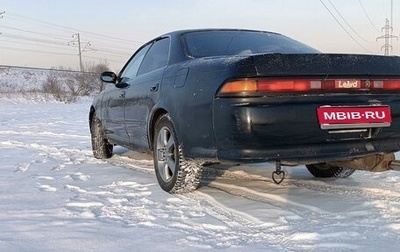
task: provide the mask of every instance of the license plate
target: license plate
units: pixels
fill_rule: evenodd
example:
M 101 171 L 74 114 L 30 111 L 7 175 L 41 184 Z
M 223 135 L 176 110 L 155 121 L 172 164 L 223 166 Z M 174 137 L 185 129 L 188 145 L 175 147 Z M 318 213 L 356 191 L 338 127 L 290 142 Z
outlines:
M 391 125 L 392 120 L 390 108 L 389 106 L 357 106 L 353 107 L 343 106 L 324 106 L 317 108 L 317 112 L 319 123 L 322 129 L 338 129 L 361 128 L 365 128 L 388 127 Z

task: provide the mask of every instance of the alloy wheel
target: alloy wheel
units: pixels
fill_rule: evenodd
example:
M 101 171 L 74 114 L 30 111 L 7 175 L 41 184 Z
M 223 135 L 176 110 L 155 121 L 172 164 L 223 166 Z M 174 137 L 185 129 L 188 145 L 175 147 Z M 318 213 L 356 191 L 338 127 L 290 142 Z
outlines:
M 177 163 L 176 154 L 176 145 L 173 134 L 168 127 L 165 126 L 161 128 L 157 137 L 156 147 L 157 155 L 156 153 L 157 163 L 156 167 L 158 170 L 160 175 L 164 182 L 169 182 L 174 176 L 176 172 L 176 161 Z

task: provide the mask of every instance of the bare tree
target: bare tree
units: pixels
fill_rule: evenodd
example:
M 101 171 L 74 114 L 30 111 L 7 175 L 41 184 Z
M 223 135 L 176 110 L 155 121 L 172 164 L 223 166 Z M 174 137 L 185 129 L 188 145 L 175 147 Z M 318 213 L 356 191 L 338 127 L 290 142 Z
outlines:
M 93 85 L 94 90 L 91 91 L 96 91 L 100 92 L 104 90 L 106 86 L 106 84 L 100 80 L 100 74 L 106 71 L 110 71 L 108 62 L 105 60 L 96 64 L 92 62 L 93 63 L 86 63 L 85 66 L 85 70 L 87 74 L 92 75 L 89 77 L 88 75 L 88 78 L 92 80 L 90 84 Z
M 42 87 L 42 91 L 46 94 L 50 94 L 51 95 L 58 101 L 65 101 L 66 95 L 62 85 L 54 72 L 53 72 L 48 75 L 48 76 Z

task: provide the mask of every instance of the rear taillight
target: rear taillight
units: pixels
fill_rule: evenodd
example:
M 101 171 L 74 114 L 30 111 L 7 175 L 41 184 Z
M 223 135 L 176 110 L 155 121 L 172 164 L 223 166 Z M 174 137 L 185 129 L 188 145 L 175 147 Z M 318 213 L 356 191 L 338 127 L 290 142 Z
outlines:
M 400 80 L 384 80 L 382 81 L 373 81 L 373 88 L 377 89 L 392 90 L 400 90 Z
M 400 90 L 400 79 L 374 80 L 346 79 L 329 79 L 325 80 L 311 79 L 243 79 L 239 80 L 234 80 L 226 82 L 220 89 L 219 94 L 257 93 L 276 93 L 301 92 L 324 91 L 336 92 L 365 90 Z

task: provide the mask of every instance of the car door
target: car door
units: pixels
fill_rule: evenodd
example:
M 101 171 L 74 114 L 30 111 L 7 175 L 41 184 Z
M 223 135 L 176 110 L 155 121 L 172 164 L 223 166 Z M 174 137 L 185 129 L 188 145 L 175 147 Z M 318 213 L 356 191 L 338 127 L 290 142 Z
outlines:
M 126 93 L 125 100 L 125 122 L 126 128 L 130 141 L 131 145 L 147 149 L 149 145 L 147 132 L 148 122 L 150 116 L 150 112 L 154 106 L 159 97 L 163 73 L 168 62 L 170 43 L 170 38 L 166 37 L 155 40 L 146 54 L 138 70 L 137 76 L 129 81 L 129 86 Z
M 119 142 L 123 141 L 125 135 L 125 140 L 127 134 L 125 129 L 124 122 L 124 98 L 122 97 L 120 88 L 112 87 L 104 93 L 103 100 L 103 113 L 102 115 L 103 119 L 103 123 L 108 138 Z
M 123 69 L 114 88 L 111 88 L 110 91 L 105 93 L 103 100 L 106 109 L 104 111 L 105 127 L 107 130 L 107 136 L 111 139 L 118 141 L 120 143 L 127 145 L 129 144 L 129 138 L 126 130 L 125 121 L 125 99 L 127 91 L 131 85 L 129 83 L 136 77 L 137 73 L 145 55 L 151 45 L 149 44 L 143 47 L 136 52 L 128 62 Z

